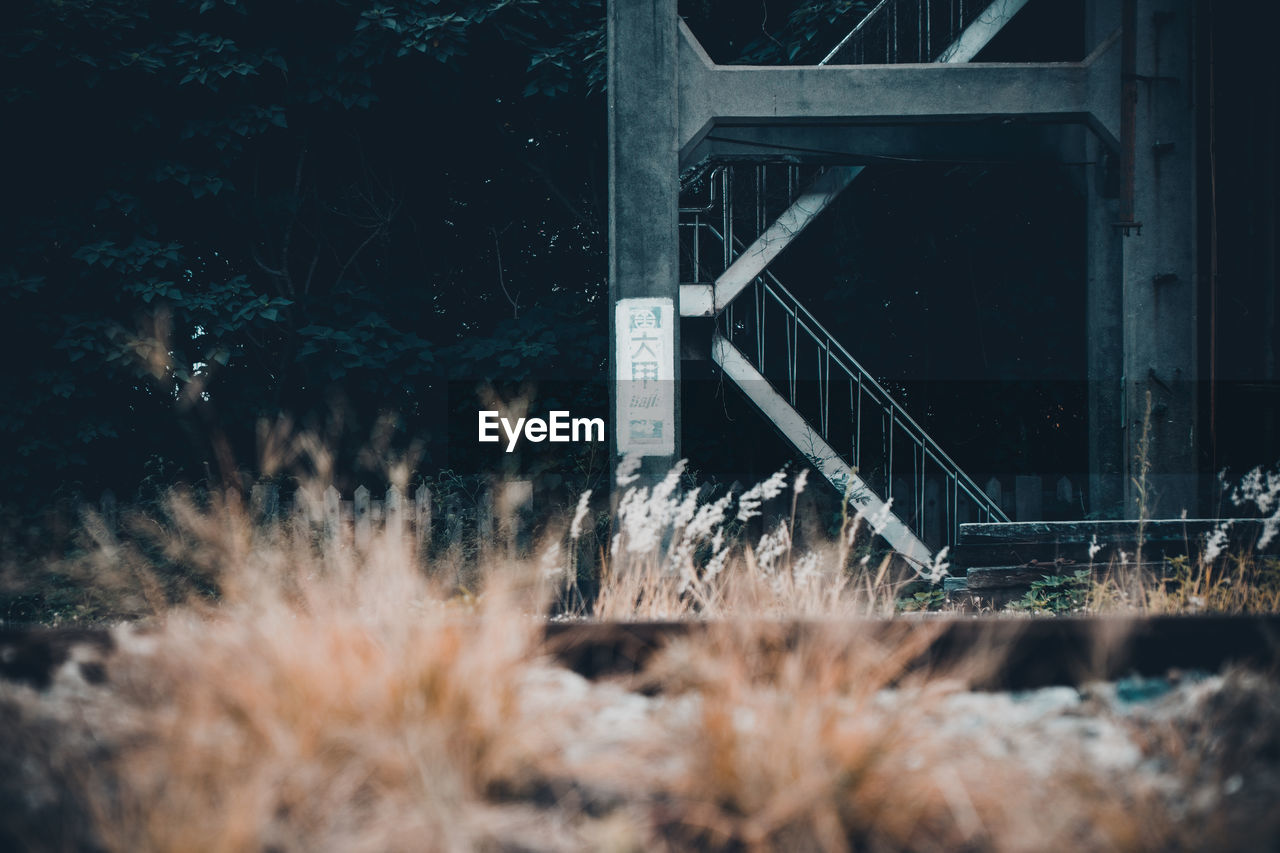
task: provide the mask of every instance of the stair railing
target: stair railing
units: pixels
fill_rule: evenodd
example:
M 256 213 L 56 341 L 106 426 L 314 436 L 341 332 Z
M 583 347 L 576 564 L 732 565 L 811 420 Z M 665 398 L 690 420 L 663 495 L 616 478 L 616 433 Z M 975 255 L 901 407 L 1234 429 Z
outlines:
M 858 361 L 768 269 L 719 314 L 718 332 L 754 366 L 826 443 L 833 447 L 873 491 L 885 499 L 893 498 L 893 512 L 932 549 L 955 544 L 961 523 L 1008 521 L 1006 514 L 965 472 Z M 697 227 L 718 244 L 725 242 L 723 232 L 705 220 Z

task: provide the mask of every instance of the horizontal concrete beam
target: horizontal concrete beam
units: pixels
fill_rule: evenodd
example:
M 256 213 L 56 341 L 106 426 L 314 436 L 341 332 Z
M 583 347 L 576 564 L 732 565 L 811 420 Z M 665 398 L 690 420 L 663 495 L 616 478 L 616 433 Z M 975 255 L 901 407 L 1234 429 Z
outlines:
M 710 317 L 715 315 L 715 305 L 713 284 L 680 284 L 679 309 L 681 316 L 690 317 Z
M 853 165 L 873 165 L 896 161 L 959 162 L 1077 163 L 1084 157 L 1079 123 L 1046 123 L 995 119 L 990 121 L 959 124 L 871 125 L 867 124 L 733 125 L 715 126 L 686 156 L 693 167 L 706 162 L 781 162 Z
M 1081 63 L 945 63 L 845 66 L 720 66 L 713 63 L 684 23 L 680 23 L 679 134 L 682 167 L 689 164 L 695 146 L 716 126 L 823 123 L 912 124 L 1014 118 L 1087 123 L 1111 142 L 1118 138 L 1119 80 L 1115 34 Z

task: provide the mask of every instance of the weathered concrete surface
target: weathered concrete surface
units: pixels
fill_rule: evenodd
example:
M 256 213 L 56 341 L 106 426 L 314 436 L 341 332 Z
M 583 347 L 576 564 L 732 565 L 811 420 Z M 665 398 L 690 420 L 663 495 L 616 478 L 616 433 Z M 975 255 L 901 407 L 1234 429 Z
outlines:
M 1197 293 L 1198 287 L 1195 170 L 1195 100 L 1192 47 L 1195 24 L 1191 0 L 1136 0 L 1137 119 L 1135 129 L 1134 217 L 1143 227 L 1123 239 L 1123 362 L 1128 473 L 1127 514 L 1137 515 L 1139 502 L 1145 502 L 1147 515 L 1176 516 L 1183 508 L 1193 513 L 1197 510 Z M 1149 440 L 1145 455 L 1150 466 L 1145 497 L 1132 481 L 1140 477 L 1143 429 L 1149 393 L 1151 399 Z
M 679 310 L 677 99 L 677 14 L 675 0 L 612 0 L 607 5 L 608 52 L 609 224 L 609 287 L 611 307 L 621 299 L 647 297 L 669 298 Z M 679 457 L 679 395 L 674 393 L 675 409 L 672 424 L 676 444 L 672 457 L 646 457 L 641 476 L 661 477 Z M 663 355 L 675 388 L 680 387 L 679 326 L 674 317 L 674 348 Z M 617 364 L 615 317 L 610 309 L 610 364 Z M 615 425 L 621 422 L 617 383 L 611 382 L 611 404 Z M 616 455 L 616 428 L 611 441 Z
M 887 122 L 978 120 L 1011 116 L 1038 120 L 1086 122 L 1104 137 L 1115 139 L 1118 134 L 1118 113 L 1107 99 L 1094 96 L 1110 91 L 1115 65 L 1115 40 L 1109 40 L 1082 63 L 1033 63 L 759 67 L 714 65 L 684 24 L 680 27 L 680 140 L 682 152 L 689 152 L 715 125 L 812 122 L 825 120 Z
M 1090 421 L 1090 511 L 1135 517 L 1140 509 L 1168 516 L 1197 511 L 1197 293 L 1194 49 L 1193 0 L 1133 0 L 1136 44 L 1133 75 L 1138 91 L 1133 131 L 1123 142 L 1133 147 L 1132 174 L 1126 169 L 1122 139 L 1121 2 L 1086 0 L 1085 39 L 1092 52 L 1080 63 L 774 67 L 716 66 L 676 16 L 672 0 L 618 0 L 610 5 L 611 298 L 661 295 L 679 302 L 676 174 L 708 157 L 748 158 L 779 154 L 789 159 L 854 164 L 892 156 L 975 156 L 987 146 L 990 156 L 1022 155 L 1088 163 L 1080 183 L 1086 195 L 1086 323 Z M 1132 178 L 1132 218 L 1143 225 L 1123 237 L 1116 224 L 1128 215 L 1128 179 Z M 1143 473 L 1142 453 L 1150 465 L 1144 488 L 1134 484 Z M 707 301 L 701 289 L 688 297 Z
M 695 146 L 682 157 L 682 169 L 694 168 L 705 161 L 726 162 L 781 161 L 816 164 L 873 165 L 885 162 L 899 162 L 903 158 L 943 161 L 952 160 L 999 160 L 1013 162 L 1079 162 L 1083 157 L 1078 145 L 1078 124 L 1046 122 L 992 120 L 969 123 L 923 124 L 845 124 L 835 121 L 818 125 L 741 124 L 717 125 Z
M 1117 516 L 1123 513 L 1128 465 L 1123 414 L 1123 386 L 1122 237 L 1116 225 L 1120 218 L 1119 197 L 1118 151 L 1090 134 L 1082 140 L 1082 160 L 1093 164 L 1084 170 L 1086 262 L 1086 366 L 1088 386 L 1089 480 L 1088 496 L 1090 512 L 1104 516 Z M 1120 25 L 1119 4 L 1108 0 L 1091 0 L 1085 4 L 1085 43 L 1096 44 L 1115 32 Z M 1110 97 L 1119 100 L 1121 81 L 1117 79 Z

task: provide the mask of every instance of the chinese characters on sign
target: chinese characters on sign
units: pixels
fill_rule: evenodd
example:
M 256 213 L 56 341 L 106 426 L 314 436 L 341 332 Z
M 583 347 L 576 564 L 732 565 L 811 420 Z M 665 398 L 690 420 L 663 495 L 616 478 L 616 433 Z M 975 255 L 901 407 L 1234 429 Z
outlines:
M 673 301 L 668 298 L 636 298 L 617 301 L 615 318 L 617 381 L 617 443 L 619 452 L 655 456 L 674 455 L 674 438 Z

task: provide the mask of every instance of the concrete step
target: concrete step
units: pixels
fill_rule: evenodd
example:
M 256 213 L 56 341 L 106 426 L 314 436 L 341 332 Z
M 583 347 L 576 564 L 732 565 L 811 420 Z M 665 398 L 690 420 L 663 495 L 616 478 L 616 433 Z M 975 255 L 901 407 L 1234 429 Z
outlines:
M 1034 563 L 1087 563 L 1108 565 L 1134 559 L 1138 548 L 1138 524 L 1133 521 L 1087 521 L 1083 522 L 1019 522 L 1004 524 L 961 524 L 958 543 L 951 553 L 952 566 L 967 568 L 998 566 L 1022 566 Z M 1253 550 L 1262 532 L 1262 521 L 1255 519 L 1217 520 L 1213 519 L 1175 520 L 1148 520 L 1142 530 L 1144 560 L 1201 554 L 1208 538 L 1225 524 L 1225 549 L 1228 553 Z M 1276 537 L 1263 552 L 1280 555 L 1280 537 Z
M 944 586 L 953 602 L 972 602 L 975 598 L 997 608 L 1029 591 L 1033 582 L 1051 576 L 1069 576 L 1083 568 L 1093 577 L 1118 569 L 1163 573 L 1168 559 L 1181 556 L 1198 559 L 1208 539 L 1220 530 L 1225 530 L 1223 552 L 1280 554 L 1280 537 L 1276 537 L 1263 550 L 1255 547 L 1264 529 L 1261 519 L 1162 519 L 1145 521 L 1142 530 L 1141 564 L 1138 560 L 1138 524 L 1134 521 L 1034 522 L 961 524 L 958 543 L 951 553 L 952 584 Z

